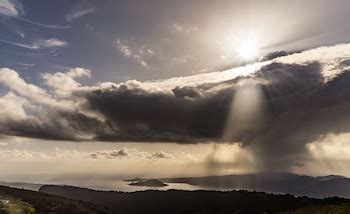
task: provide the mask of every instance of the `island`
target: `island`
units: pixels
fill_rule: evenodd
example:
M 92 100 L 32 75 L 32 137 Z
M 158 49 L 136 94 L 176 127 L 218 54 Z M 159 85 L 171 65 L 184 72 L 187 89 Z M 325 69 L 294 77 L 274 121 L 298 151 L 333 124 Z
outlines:
M 168 186 L 168 185 L 159 180 L 155 179 L 141 179 L 139 180 L 135 180 L 130 183 L 129 184 L 129 185 L 133 186 L 137 186 L 154 187 L 163 187 Z

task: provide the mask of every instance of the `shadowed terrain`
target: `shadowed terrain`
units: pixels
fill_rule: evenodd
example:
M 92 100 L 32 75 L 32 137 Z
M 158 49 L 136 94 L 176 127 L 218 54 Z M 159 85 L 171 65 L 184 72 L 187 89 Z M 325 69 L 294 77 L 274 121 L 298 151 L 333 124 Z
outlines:
M 162 191 L 150 190 L 137 192 L 127 193 L 111 191 L 99 191 L 83 188 L 68 186 L 45 185 L 40 188 L 41 192 L 68 198 L 75 200 L 79 200 L 96 204 L 104 207 L 108 207 L 109 213 L 251 213 L 276 213 L 297 210 L 312 206 L 344 206 L 349 207 L 350 200 L 338 198 L 315 199 L 304 197 L 295 197 L 291 195 L 282 195 L 268 194 L 260 192 L 236 191 L 221 192 L 219 191 L 188 191 L 174 190 Z
M 225 175 L 219 176 L 193 177 L 168 178 L 146 179 L 141 178 L 129 180 L 135 183 L 139 182 L 145 186 L 148 186 L 146 184 L 154 180 L 165 183 L 183 183 L 200 187 L 204 189 L 221 190 L 244 190 L 289 194 L 301 196 L 305 196 L 314 198 L 337 197 L 350 198 L 350 179 L 343 176 L 332 175 L 315 177 L 288 173 L 257 173 L 255 174 Z
M 38 192 L 28 190 L 12 188 L 3 186 L 0 186 L 0 214 L 29 214 L 33 213 L 42 214 L 52 213 L 63 214 L 102 214 L 106 212 L 106 209 L 88 202 L 77 201 L 60 197 Z
M 239 191 L 206 191 L 202 190 L 196 191 L 169 190 L 165 191 L 150 190 L 137 192 L 98 191 L 89 189 L 69 186 L 45 185 L 40 188 L 40 192 L 36 192 L 32 191 L 1 186 L 0 189 L 0 214 L 9 214 L 13 213 L 20 214 L 49 213 L 56 214 L 95 213 L 99 214 L 108 213 L 114 214 L 145 213 L 214 213 L 247 213 L 251 214 L 258 213 L 279 213 L 290 214 L 294 213 L 299 214 L 309 213 L 326 214 L 330 213 L 334 214 L 347 213 L 350 209 L 350 199 L 335 198 L 316 199 L 305 197 L 296 197 L 291 195 L 269 194 L 261 192 Z

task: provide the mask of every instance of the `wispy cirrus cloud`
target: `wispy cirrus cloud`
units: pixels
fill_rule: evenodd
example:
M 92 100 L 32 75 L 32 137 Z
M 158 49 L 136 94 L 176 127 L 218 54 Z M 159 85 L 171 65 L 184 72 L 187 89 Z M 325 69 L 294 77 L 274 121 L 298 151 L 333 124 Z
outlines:
M 115 41 L 115 46 L 120 53 L 126 57 L 131 59 L 138 63 L 141 67 L 148 68 L 149 66 L 145 58 L 147 58 L 152 57 L 156 55 L 156 52 L 150 48 L 149 47 L 141 46 L 135 44 L 131 44 L 131 41 L 126 40 L 122 40 L 118 38 L 116 42 Z
M 25 13 L 22 2 L 19 0 L 0 0 L 0 16 L 3 16 L 15 19 L 28 24 L 33 25 L 40 27 L 50 28 L 55 29 L 67 29 L 71 27 L 69 26 L 54 25 L 46 24 L 31 20 L 24 17 Z M 25 34 L 20 34 L 23 35 Z
M 40 22 L 32 21 L 32 20 L 20 17 L 13 17 L 16 18 L 18 20 L 19 20 L 28 24 L 33 25 L 40 27 L 55 29 L 68 29 L 71 27 L 68 25 L 57 25 L 45 24 Z
M 89 8 L 83 8 L 75 10 L 73 10 L 66 15 L 66 20 L 69 22 L 73 21 L 73 20 L 84 16 L 94 12 L 95 10 L 95 8 L 91 7 L 87 7 Z
M 187 25 L 179 23 L 175 23 L 171 25 L 171 31 L 175 33 L 192 33 L 198 31 L 198 27 L 190 25 Z
M 55 38 L 51 38 L 53 39 L 49 39 L 43 40 L 44 39 L 38 40 L 30 44 L 21 43 L 4 40 L 0 39 L 0 42 L 6 43 L 12 45 L 28 49 L 36 50 L 40 49 L 51 48 L 55 48 L 64 47 L 68 45 L 68 44 L 66 41 L 57 39 Z
M 40 48 L 44 48 L 59 47 L 63 47 L 68 45 L 69 44 L 65 41 L 54 38 L 50 39 L 44 40 L 39 40 L 34 43 L 34 45 L 38 46 Z

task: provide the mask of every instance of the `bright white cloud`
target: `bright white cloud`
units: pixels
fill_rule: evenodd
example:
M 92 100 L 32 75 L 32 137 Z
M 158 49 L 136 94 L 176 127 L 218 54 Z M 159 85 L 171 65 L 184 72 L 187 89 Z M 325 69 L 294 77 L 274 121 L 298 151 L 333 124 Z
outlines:
M 84 76 L 87 77 L 91 77 L 91 71 L 88 69 L 77 67 L 78 68 L 73 68 L 71 69 L 67 72 L 65 73 L 69 76 L 73 78 L 84 77 Z
M 4 119 L 0 123 L 6 123 L 5 119 L 12 120 L 34 119 L 42 122 L 47 121 L 50 115 L 57 111 L 71 111 L 76 108 L 79 103 L 77 100 L 63 99 L 57 99 L 56 96 L 60 97 L 65 92 L 70 93 L 75 89 L 81 85 L 76 83 L 73 78 L 65 74 L 61 73 L 50 75 L 51 74 L 44 75 L 46 83 L 55 89 L 55 95 L 35 85 L 28 83 L 20 77 L 16 71 L 6 68 L 2 68 L 0 71 L 0 84 L 6 87 L 8 90 L 6 94 L 0 97 L 0 118 Z M 89 71 L 79 68 L 71 69 L 68 73 L 73 76 L 89 75 Z M 63 89 L 62 86 L 66 86 Z
M 307 148 L 316 159 L 338 160 L 339 161 L 350 161 L 350 133 L 342 133 L 338 134 L 330 133 L 323 136 L 320 136 L 318 140 L 312 142 L 307 145 Z
M 0 118 L 2 121 L 7 120 L 22 120 L 27 118 L 27 115 L 24 107 L 30 105 L 30 102 L 26 99 L 22 97 L 16 96 L 13 92 L 9 92 L 0 98 Z
M 26 83 L 18 74 L 16 71 L 6 68 L 1 68 L 0 71 L 0 83 L 8 87 L 10 90 L 15 92 L 24 97 L 26 97 L 36 102 L 41 103 L 51 103 L 55 101 L 46 93 L 46 91 L 37 86 L 30 84 Z
M 23 11 L 22 6 L 20 2 L 15 0 L 0 0 L 0 15 L 6 16 L 15 17 L 19 16 Z
M 51 39 L 43 40 L 39 40 L 33 44 L 35 45 L 33 46 L 37 46 L 39 48 L 44 48 L 59 47 L 63 47 L 68 45 L 69 44 L 65 41 L 56 39 L 57 38 L 53 38 Z
M 261 67 L 275 62 L 280 63 L 291 64 L 295 63 L 300 64 L 306 64 L 318 61 L 321 65 L 322 73 L 327 80 L 330 80 L 342 71 L 343 71 L 349 67 L 340 62 L 350 58 L 350 44 L 340 44 L 338 45 L 321 47 L 293 54 L 268 61 L 251 64 L 245 66 L 237 67 L 223 71 L 200 74 L 184 77 L 177 77 L 164 80 L 157 80 L 150 82 L 146 82 L 141 85 L 147 89 L 171 89 L 177 86 L 186 86 L 190 85 L 194 86 L 205 83 L 217 83 L 231 80 L 240 76 L 248 76 L 258 71 Z
M 350 133 L 345 132 L 336 134 L 334 133 L 330 133 L 320 136 L 314 141 L 307 144 L 306 147 L 310 155 L 304 162 L 303 166 L 294 169 L 295 172 L 304 174 L 313 175 L 323 175 L 332 174 L 339 175 L 350 176 L 349 170 L 350 162 Z
M 66 72 L 46 73 L 42 74 L 42 77 L 48 87 L 54 90 L 57 95 L 68 95 L 74 90 L 78 89 L 81 85 L 81 84 L 75 81 L 75 78 L 85 77 L 84 76 L 89 78 L 91 74 L 90 75 L 91 71 L 87 69 L 81 68 L 73 68 Z

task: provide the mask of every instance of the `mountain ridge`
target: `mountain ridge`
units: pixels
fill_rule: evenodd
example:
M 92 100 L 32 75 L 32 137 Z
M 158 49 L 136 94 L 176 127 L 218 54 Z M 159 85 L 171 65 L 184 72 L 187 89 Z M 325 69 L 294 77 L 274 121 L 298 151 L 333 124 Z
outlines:
M 270 193 L 275 193 L 290 194 L 300 196 L 304 196 L 316 198 L 335 197 L 339 197 L 350 198 L 350 178 L 338 175 L 316 176 L 316 177 L 304 175 L 300 175 L 291 173 L 250 173 L 248 174 L 237 174 L 216 176 L 192 177 L 164 178 L 156 178 L 156 179 L 165 183 L 185 183 L 191 185 L 202 187 L 205 189 L 222 190 L 243 190 L 258 191 Z

